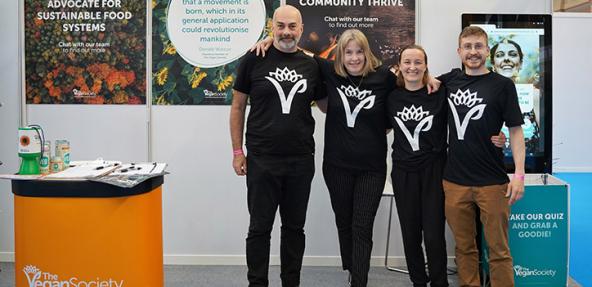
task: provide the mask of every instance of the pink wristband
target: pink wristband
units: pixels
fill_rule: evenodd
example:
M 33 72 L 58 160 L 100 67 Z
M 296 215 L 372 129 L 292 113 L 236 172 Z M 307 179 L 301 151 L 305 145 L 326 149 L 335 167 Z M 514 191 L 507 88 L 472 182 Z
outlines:
M 244 155 L 242 148 L 238 149 L 233 150 L 233 155 Z
M 519 179 L 523 181 L 524 181 L 525 177 L 525 175 L 523 174 L 514 174 L 513 177 L 515 179 Z

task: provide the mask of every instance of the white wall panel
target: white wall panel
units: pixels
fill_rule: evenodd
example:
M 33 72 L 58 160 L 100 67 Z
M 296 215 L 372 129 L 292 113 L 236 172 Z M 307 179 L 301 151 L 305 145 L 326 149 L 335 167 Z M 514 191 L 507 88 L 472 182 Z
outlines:
M 121 105 L 27 105 L 27 115 L 29 124 L 38 124 L 43 127 L 46 138 L 51 141 L 52 149 L 55 149 L 55 139 L 65 139 L 70 141 L 71 155 L 71 160 L 91 160 L 100 157 L 106 160 L 120 160 L 126 162 L 138 162 L 147 161 L 147 116 L 145 106 Z
M 153 160 L 169 163 L 167 170 L 172 174 L 165 177 L 164 194 L 164 254 L 202 254 L 229 255 L 244 254 L 244 240 L 248 223 L 248 216 L 246 208 L 246 189 L 244 179 L 234 176 L 230 163 L 232 158 L 228 126 L 228 106 L 203 107 L 187 106 L 153 106 L 152 118 L 153 124 Z
M 589 151 L 592 129 L 587 117 L 592 109 L 592 92 L 590 92 L 590 84 L 592 77 L 592 14 L 555 14 L 553 19 L 553 115 L 554 171 L 569 171 L 592 172 L 592 155 Z
M 3 43 L 0 47 L 0 160 L 3 164 L 0 167 L 0 173 L 15 173 L 18 169 L 19 162 L 17 154 L 18 140 L 18 130 L 20 111 L 19 82 L 19 68 L 18 25 L 18 1 L 0 1 L 0 39 L 3 39 Z M 12 252 L 14 249 L 13 222 L 13 198 L 11 192 L 11 186 L 9 181 L 0 180 L 0 260 L 4 252 Z

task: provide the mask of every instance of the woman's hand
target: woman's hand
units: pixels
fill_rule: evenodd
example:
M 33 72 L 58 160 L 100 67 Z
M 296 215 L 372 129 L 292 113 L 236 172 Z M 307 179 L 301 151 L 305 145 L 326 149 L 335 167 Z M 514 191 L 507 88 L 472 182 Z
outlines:
M 265 57 L 266 52 L 270 47 L 273 43 L 273 38 L 267 36 L 265 39 L 261 40 L 254 45 L 250 48 L 250 52 L 251 52 L 255 51 L 257 56 L 262 55 L 260 56 Z
M 438 80 L 434 77 L 430 75 L 429 76 L 427 85 L 428 93 L 429 94 L 430 94 L 438 91 L 440 87 L 441 83 L 442 82 Z
M 504 133 L 500 131 L 500 132 L 498 135 L 494 136 L 491 137 L 491 140 L 494 145 L 499 148 L 504 148 L 507 139 Z

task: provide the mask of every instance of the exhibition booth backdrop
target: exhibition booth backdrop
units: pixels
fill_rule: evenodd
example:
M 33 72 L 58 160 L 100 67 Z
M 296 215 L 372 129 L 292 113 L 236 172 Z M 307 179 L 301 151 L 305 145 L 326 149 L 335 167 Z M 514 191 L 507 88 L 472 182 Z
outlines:
M 4 92 L 0 96 L 0 119 L 2 123 L 0 130 L 1 173 L 13 172 L 18 165 L 15 146 L 16 128 L 24 122 L 41 124 L 52 139 L 65 138 L 71 140 L 73 158 L 88 159 L 99 157 L 129 161 L 160 161 L 169 163 L 171 173 L 164 188 L 163 224 L 165 264 L 244 264 L 244 239 L 248 223 L 244 179 L 235 176 L 230 167 L 231 158 L 228 127 L 228 106 L 153 105 L 155 92 L 146 96 L 146 105 L 30 105 L 20 102 L 19 66 L 18 54 L 23 52 L 18 43 L 19 9 L 17 1 L 4 1 L 0 5 L 2 15 L 0 31 L 5 43 L 0 54 L 3 68 L 0 72 L 0 82 Z M 582 67 L 592 65 L 589 49 L 592 45 L 590 37 L 582 37 L 578 31 L 592 30 L 592 18 L 586 15 L 578 16 L 555 14 L 553 18 L 554 100 L 553 135 L 554 171 L 591 172 L 592 155 L 585 152 L 589 137 L 583 116 L 592 102 L 592 98 L 584 96 L 591 72 Z M 456 38 L 461 25 L 460 14 L 465 13 L 525 13 L 542 14 L 551 12 L 550 1 L 432 1 L 417 1 L 417 39 L 426 49 L 430 57 L 430 68 L 433 73 L 443 73 L 459 65 L 456 50 Z M 338 252 L 327 191 L 321 177 L 318 173 L 314 178 L 306 228 L 307 244 L 305 265 L 339 265 Z M 0 182 L 0 261 L 12 260 L 14 250 L 12 204 L 9 184 Z M 374 264 L 381 264 L 386 236 L 387 204 L 383 201 L 376 220 L 375 233 Z M 389 242 L 394 262 L 403 262 L 402 242 L 397 231 Z M 585 285 L 591 267 L 571 262 L 571 275 Z M 324 116 L 315 110 L 317 151 L 323 150 Z M 279 255 L 277 227 L 273 233 L 272 260 L 277 263 Z M 573 252 L 576 236 L 572 227 L 572 258 L 584 256 L 588 248 Z M 206 68 L 183 75 L 183 68 L 179 67 L 179 75 L 197 80 Z M 146 43 L 147 55 L 154 55 L 155 37 L 151 34 Z M 153 56 L 146 59 L 146 74 L 155 74 Z M 576 207 L 585 203 L 572 206 L 572 223 L 577 224 Z M 448 251 L 452 256 L 454 243 L 448 232 Z M 154 17 L 146 17 L 146 25 L 153 27 Z M 592 176 L 582 173 L 580 181 L 590 181 Z M 318 153 L 315 161 L 319 171 L 322 156 Z M 576 185 L 572 190 L 572 200 L 580 192 Z M 147 83 L 146 92 L 153 88 Z M 229 71 L 223 71 L 226 78 Z M 25 106 L 23 115 L 19 112 Z

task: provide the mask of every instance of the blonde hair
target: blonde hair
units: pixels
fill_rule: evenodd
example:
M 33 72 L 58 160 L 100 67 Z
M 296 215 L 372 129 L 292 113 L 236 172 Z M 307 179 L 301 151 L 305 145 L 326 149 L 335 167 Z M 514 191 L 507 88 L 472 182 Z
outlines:
M 345 49 L 347 45 L 350 41 L 353 41 L 360 46 L 363 51 L 365 57 L 365 61 L 364 66 L 362 70 L 362 75 L 365 76 L 370 72 L 374 72 L 377 67 L 381 65 L 381 63 L 374 55 L 370 49 L 368 41 L 366 37 L 360 30 L 354 29 L 350 29 L 343 32 L 339 39 L 337 43 L 336 50 L 334 66 L 335 72 L 339 75 L 343 77 L 347 77 L 347 71 L 344 65 L 344 61 Z

